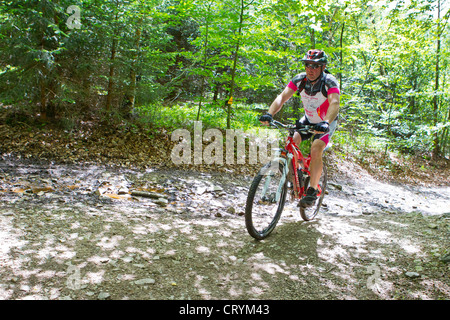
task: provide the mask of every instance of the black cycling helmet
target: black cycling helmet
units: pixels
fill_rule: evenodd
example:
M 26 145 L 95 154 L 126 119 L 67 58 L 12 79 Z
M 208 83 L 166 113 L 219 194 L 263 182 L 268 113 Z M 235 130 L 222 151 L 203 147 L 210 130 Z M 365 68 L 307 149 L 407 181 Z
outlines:
M 310 62 L 319 64 L 323 65 L 327 64 L 328 60 L 328 58 L 324 51 L 323 50 L 313 49 L 307 52 L 305 56 L 301 61 L 304 62 Z

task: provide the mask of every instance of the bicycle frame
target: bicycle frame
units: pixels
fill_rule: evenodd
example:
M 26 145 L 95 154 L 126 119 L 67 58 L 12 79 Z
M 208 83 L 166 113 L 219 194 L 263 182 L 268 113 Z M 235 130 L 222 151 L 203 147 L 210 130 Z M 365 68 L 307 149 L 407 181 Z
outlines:
M 301 165 L 301 170 L 309 176 L 310 175 L 309 168 L 311 158 L 309 154 L 305 159 L 300 149 L 293 140 L 293 133 L 291 132 L 288 137 L 286 143 L 285 150 L 289 153 L 293 155 L 291 162 L 292 164 L 294 180 L 293 182 L 293 186 L 296 198 L 301 199 L 305 192 L 304 187 L 300 182 L 299 179 L 297 168 L 299 168 L 299 162 Z
M 310 153 L 305 157 L 294 141 L 295 132 L 304 133 L 316 133 L 313 125 L 304 125 L 299 123 L 286 125 L 272 119 L 268 124 L 279 129 L 286 129 L 290 132 L 284 142 L 283 147 L 274 149 L 272 153 L 272 161 L 264 165 L 255 176 L 249 189 L 245 210 L 245 223 L 247 230 L 251 236 L 258 240 L 266 238 L 274 229 L 280 219 L 283 210 L 287 202 L 298 202 L 299 211 L 301 218 L 305 221 L 310 221 L 318 214 L 324 197 L 327 183 L 327 173 L 326 166 L 323 167 L 323 173 L 319 178 L 319 195 L 321 195 L 310 204 L 309 199 L 304 198 L 307 189 L 311 183 L 310 167 L 311 163 L 311 158 Z M 291 199 L 286 199 L 290 193 Z M 297 200 L 305 199 L 304 202 Z
M 289 135 L 287 139 L 286 144 L 284 149 L 279 149 L 280 153 L 275 159 L 277 161 L 283 161 L 285 165 L 282 179 L 280 180 L 280 184 L 277 191 L 276 198 L 278 202 L 281 192 L 282 188 L 286 180 L 288 173 L 288 165 L 290 160 L 292 166 L 294 179 L 293 184 L 295 198 L 300 199 L 306 194 L 305 186 L 300 183 L 297 168 L 299 168 L 299 163 L 301 164 L 300 169 L 308 176 L 310 176 L 309 165 L 310 167 L 311 158 L 310 154 L 306 157 L 304 157 L 299 147 L 295 143 L 293 139 L 294 131 L 289 129 Z M 318 187 L 319 191 L 318 196 L 321 196 L 322 190 L 320 184 Z M 277 122 L 278 125 L 282 125 L 281 123 Z

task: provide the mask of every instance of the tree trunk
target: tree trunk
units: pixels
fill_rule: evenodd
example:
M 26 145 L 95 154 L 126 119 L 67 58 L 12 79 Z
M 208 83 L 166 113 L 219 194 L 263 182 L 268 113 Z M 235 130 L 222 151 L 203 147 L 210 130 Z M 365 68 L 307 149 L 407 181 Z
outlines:
M 114 62 L 116 54 L 117 39 L 115 38 L 114 38 L 112 43 L 110 61 L 109 77 L 107 94 L 106 103 L 105 109 L 109 112 L 111 109 L 112 93 L 114 85 L 114 78 L 113 80 L 115 69 Z
M 339 87 L 342 92 L 343 89 L 342 83 L 343 65 L 343 37 L 345 25 L 345 22 L 343 22 L 341 30 L 340 39 L 340 65 L 339 80 L 340 82 Z
M 138 23 L 135 33 L 135 41 L 134 45 L 135 49 L 135 53 L 133 54 L 131 66 L 130 71 L 130 85 L 126 93 L 125 105 L 121 113 L 125 116 L 128 115 L 134 109 L 135 105 L 136 95 L 137 84 L 136 75 L 137 77 L 136 70 L 136 66 L 139 55 L 141 34 L 142 34 L 141 28 L 143 17 L 141 17 Z
M 439 89 L 440 61 L 441 34 L 440 25 L 440 0 L 438 0 L 438 8 L 437 41 L 436 59 L 435 72 L 435 93 L 433 101 L 434 123 L 435 128 L 439 121 L 438 117 L 439 113 L 439 99 L 438 95 Z M 434 136 L 433 145 L 432 158 L 437 159 L 440 153 L 439 142 L 439 133 L 436 129 Z
M 46 85 L 46 81 L 45 66 L 41 66 L 43 67 L 41 69 L 42 73 L 40 81 L 40 117 L 43 121 L 47 120 L 47 108 L 46 110 L 47 100 L 46 94 L 47 92 Z
M 116 51 L 117 53 L 118 37 L 117 39 L 118 30 L 115 30 L 113 37 L 111 49 L 110 62 L 109 74 L 108 85 L 106 101 L 105 109 L 109 112 L 111 111 L 111 107 L 112 97 L 114 85 L 115 63 Z M 115 17 L 114 22 L 117 22 L 118 18 L 118 11 L 119 3 L 117 0 L 116 5 L 116 13 Z
M 227 110 L 227 129 L 231 129 L 231 109 L 233 98 L 235 83 L 235 78 L 238 58 L 238 54 L 240 47 L 240 43 L 241 39 L 243 22 L 244 18 L 244 0 L 241 0 L 241 8 L 239 20 L 239 24 L 238 37 L 236 45 L 234 58 L 232 72 L 232 76 L 229 94 L 229 98 L 227 102 L 228 105 Z
M 203 64 L 203 68 L 205 71 L 206 67 L 208 58 L 207 55 L 208 42 L 209 30 L 209 20 L 210 10 L 212 5 L 212 1 L 211 1 L 208 8 L 208 15 L 206 19 L 206 23 L 205 28 L 206 26 L 205 35 L 204 51 Z M 202 106 L 204 96 L 205 76 L 206 75 L 202 75 L 201 80 L 200 95 L 200 99 L 198 107 L 197 120 L 198 121 L 199 121 L 201 108 Z

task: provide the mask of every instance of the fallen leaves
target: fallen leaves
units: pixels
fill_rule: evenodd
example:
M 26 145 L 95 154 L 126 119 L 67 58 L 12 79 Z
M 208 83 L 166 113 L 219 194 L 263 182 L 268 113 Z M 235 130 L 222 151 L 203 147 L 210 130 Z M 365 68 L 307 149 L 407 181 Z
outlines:
M 52 126 L 48 124 L 44 127 L 18 124 L 14 126 L 0 124 L 0 153 L 4 159 L 12 155 L 20 159 L 37 159 L 69 164 L 87 163 L 138 169 L 159 168 L 203 172 L 222 172 L 248 176 L 254 176 L 261 167 L 261 163 L 251 165 L 247 163 L 242 165 L 212 164 L 185 164 L 175 165 L 171 158 L 171 152 L 177 142 L 171 142 L 170 133 L 162 129 L 149 132 L 148 128 L 142 128 L 123 123 L 114 125 L 106 124 L 99 121 L 81 121 L 76 128 L 69 131 L 57 126 Z M 355 177 L 362 174 L 369 174 L 385 181 L 397 181 L 408 184 L 435 185 L 448 185 L 450 181 L 450 161 L 444 159 L 433 164 L 425 159 L 400 157 L 390 157 L 388 169 L 383 156 L 370 153 L 365 154 L 363 163 L 353 154 L 347 154 L 346 160 L 339 156 L 339 149 L 336 153 L 332 150 L 327 154 L 329 173 L 338 176 L 345 175 Z M 208 147 L 207 142 L 203 147 Z
M 128 200 L 132 199 L 130 195 L 126 195 L 110 194 L 106 193 L 104 194 L 103 195 L 103 196 L 108 197 L 112 199 L 123 200 Z
M 42 192 L 46 193 L 44 192 L 52 192 L 55 190 L 51 187 L 47 186 L 45 187 L 39 187 L 31 188 L 33 193 L 37 194 Z
M 253 165 L 246 164 L 242 165 L 222 165 L 216 164 L 208 165 L 203 163 L 199 165 L 189 164 L 175 165 L 171 158 L 171 152 L 175 144 L 164 130 L 150 133 L 144 128 L 132 128 L 124 124 L 114 126 L 98 123 L 92 122 L 81 122 L 77 130 L 68 131 L 55 126 L 36 127 L 20 125 L 13 126 L 5 125 L 0 125 L 0 140 L 4 142 L 0 146 L 0 154 L 3 154 L 3 158 L 13 155 L 20 159 L 36 159 L 68 164 L 77 164 L 81 163 L 106 165 L 145 169 L 154 167 L 161 168 L 174 168 L 184 170 L 193 170 L 201 172 L 233 172 L 238 174 L 253 175 L 259 170 L 261 164 Z

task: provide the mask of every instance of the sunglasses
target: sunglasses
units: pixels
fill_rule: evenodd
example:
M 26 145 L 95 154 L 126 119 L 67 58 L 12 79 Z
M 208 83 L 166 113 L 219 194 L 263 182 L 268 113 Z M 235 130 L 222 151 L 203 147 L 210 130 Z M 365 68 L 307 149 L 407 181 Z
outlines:
M 312 64 L 306 63 L 304 64 L 305 68 L 307 68 L 316 69 L 320 67 L 322 65 L 316 64 Z

